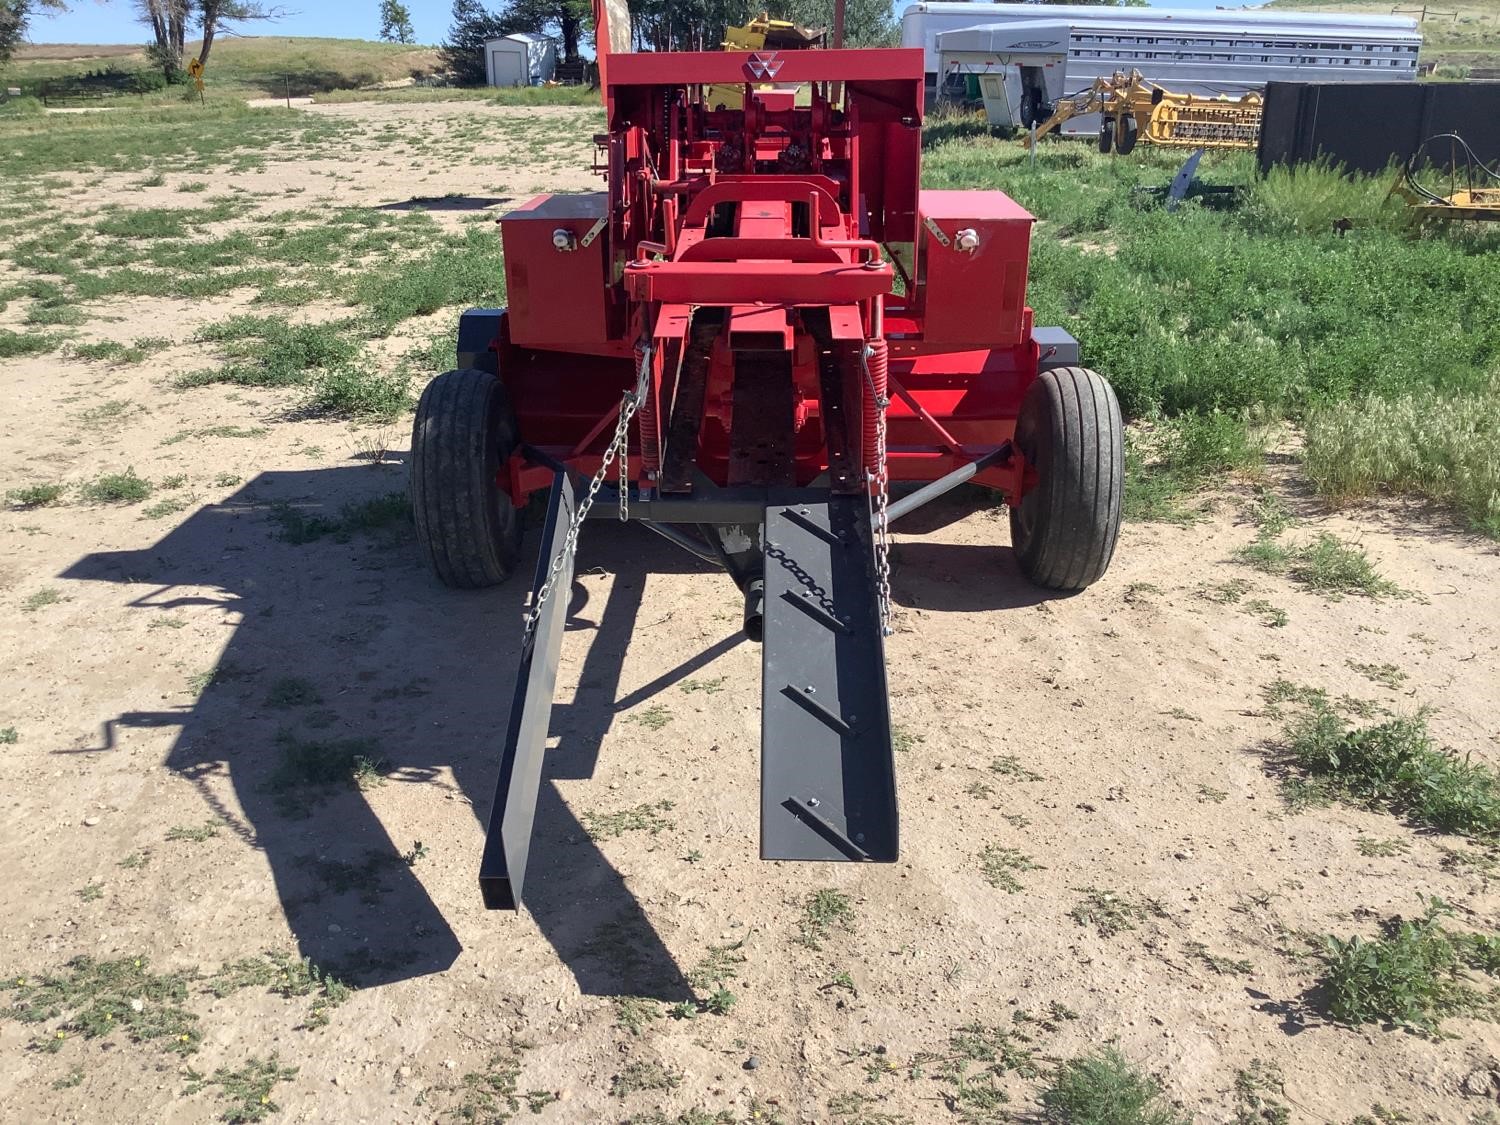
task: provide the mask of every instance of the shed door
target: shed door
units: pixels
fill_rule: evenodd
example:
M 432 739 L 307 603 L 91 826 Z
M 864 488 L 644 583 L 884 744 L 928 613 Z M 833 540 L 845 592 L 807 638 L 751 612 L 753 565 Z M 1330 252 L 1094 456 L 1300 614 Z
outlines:
M 492 51 L 492 67 L 495 85 L 504 87 L 524 85 L 524 56 L 519 52 L 496 49 Z

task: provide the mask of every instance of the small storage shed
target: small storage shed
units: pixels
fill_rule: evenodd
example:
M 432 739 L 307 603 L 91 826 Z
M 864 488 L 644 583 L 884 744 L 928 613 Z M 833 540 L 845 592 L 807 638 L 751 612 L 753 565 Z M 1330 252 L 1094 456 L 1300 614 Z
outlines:
M 556 64 L 556 46 L 552 39 L 544 36 L 519 33 L 485 41 L 485 52 L 488 84 L 492 86 L 507 87 L 538 85 L 552 79 Z

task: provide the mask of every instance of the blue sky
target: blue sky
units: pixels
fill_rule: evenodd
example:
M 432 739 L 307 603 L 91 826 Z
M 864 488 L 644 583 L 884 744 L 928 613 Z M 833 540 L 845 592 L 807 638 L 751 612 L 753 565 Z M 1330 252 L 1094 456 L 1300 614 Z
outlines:
M 148 33 L 133 17 L 134 5 L 128 0 L 69 0 L 69 11 L 61 14 L 39 13 L 32 21 L 30 40 L 39 43 L 123 43 L 144 42 Z M 376 38 L 379 29 L 378 0 L 287 0 L 282 6 L 294 12 L 276 23 L 253 23 L 242 25 L 246 33 L 359 38 Z M 442 40 L 450 24 L 451 0 L 405 0 L 412 13 L 418 42 L 434 44 Z M 1216 0 L 1174 0 L 1161 6 L 1212 8 Z M 907 6 L 908 0 L 897 0 L 897 11 Z

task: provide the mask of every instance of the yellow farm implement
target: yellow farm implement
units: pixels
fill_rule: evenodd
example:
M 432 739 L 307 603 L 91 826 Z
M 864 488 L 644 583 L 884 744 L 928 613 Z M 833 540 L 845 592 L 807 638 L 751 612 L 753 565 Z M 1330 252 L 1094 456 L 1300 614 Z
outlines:
M 1057 100 L 1052 115 L 1025 139 L 1027 143 L 1056 129 L 1071 118 L 1093 114 L 1102 115 L 1099 137 L 1100 152 L 1129 153 L 1140 138 L 1159 146 L 1186 148 L 1254 149 L 1258 142 L 1264 100 L 1259 93 L 1248 93 L 1238 98 L 1203 96 L 1169 91 L 1145 79 L 1137 70 L 1096 79 L 1087 90 Z

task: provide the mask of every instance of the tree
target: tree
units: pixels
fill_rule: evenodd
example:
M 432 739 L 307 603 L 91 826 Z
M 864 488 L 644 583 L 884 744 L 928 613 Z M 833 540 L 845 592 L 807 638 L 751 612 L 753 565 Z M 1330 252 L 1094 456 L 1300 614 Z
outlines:
M 0 63 L 7 61 L 15 48 L 25 36 L 30 18 L 38 7 L 59 10 L 65 8 L 61 0 L 0 0 Z
M 380 9 L 381 25 L 379 36 L 380 40 L 405 44 L 415 43 L 415 34 L 409 9 L 399 0 L 381 0 Z
M 202 43 L 197 58 L 205 65 L 217 32 L 233 30 L 227 25 L 232 21 L 278 19 L 281 9 L 269 8 L 249 0 L 136 0 L 139 21 L 151 28 L 155 40 L 147 48 L 169 81 L 180 81 L 185 50 L 186 33 L 190 24 L 196 24 L 201 32 Z
M 890 47 L 899 44 L 899 26 L 892 16 L 892 6 L 885 0 L 846 0 L 845 12 L 844 47 Z M 772 5 L 771 14 L 794 22 L 803 27 L 830 29 L 830 37 L 827 43 L 832 46 L 831 34 L 834 14 L 834 0 L 781 0 L 780 5 Z

